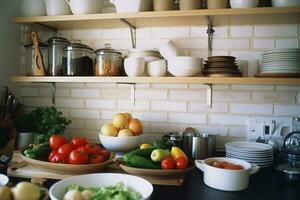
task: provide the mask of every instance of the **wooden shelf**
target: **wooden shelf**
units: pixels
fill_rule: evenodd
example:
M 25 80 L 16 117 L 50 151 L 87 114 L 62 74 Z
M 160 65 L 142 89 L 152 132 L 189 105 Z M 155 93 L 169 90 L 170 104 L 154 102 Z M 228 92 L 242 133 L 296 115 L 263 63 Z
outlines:
M 79 83 L 77 82 L 86 83 L 174 83 L 174 84 L 178 83 L 211 84 L 251 84 L 256 85 L 260 84 L 273 85 L 300 85 L 300 78 L 263 78 L 241 77 L 237 78 L 233 77 L 225 78 L 200 77 L 132 77 L 134 78 L 128 77 L 36 77 L 16 76 L 11 78 L 13 82 L 21 82 L 44 83 Z
M 276 7 L 262 7 L 260 8 L 234 9 L 204 9 L 198 10 L 178 11 L 167 11 L 149 12 L 127 13 L 109 13 L 99 14 L 77 15 L 51 16 L 41 16 L 21 17 L 15 18 L 15 22 L 21 24 L 39 23 L 45 25 L 58 29 L 81 28 L 113 27 L 117 27 L 126 26 L 119 19 L 126 19 L 132 24 L 136 26 L 151 26 L 159 24 L 179 24 L 186 25 L 186 22 L 189 22 L 189 24 L 193 24 L 193 21 L 197 21 L 199 24 L 199 16 L 220 16 L 243 15 L 253 15 L 282 14 L 300 14 L 300 7 L 274 8 Z

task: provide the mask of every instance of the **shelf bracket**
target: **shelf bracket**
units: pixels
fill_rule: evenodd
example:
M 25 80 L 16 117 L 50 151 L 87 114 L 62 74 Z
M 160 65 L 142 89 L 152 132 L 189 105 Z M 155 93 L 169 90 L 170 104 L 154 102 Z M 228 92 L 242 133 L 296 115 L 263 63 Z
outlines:
M 208 43 L 208 57 L 212 56 L 213 46 L 212 47 L 213 39 L 213 35 L 215 31 L 213 28 L 213 25 L 212 20 L 210 16 L 205 16 L 205 18 L 207 25 Z
M 134 83 L 116 83 L 120 85 L 125 85 L 130 86 L 130 101 L 133 107 L 134 105 L 135 107 L 135 103 L 136 97 L 135 99 L 136 88 L 136 84 Z
M 131 39 L 133 49 L 134 48 L 136 48 L 136 27 L 131 24 L 126 20 L 122 18 L 121 17 L 120 21 L 127 25 L 130 29 L 131 35 Z
M 56 83 L 54 82 L 51 83 L 52 93 L 51 98 L 52 106 L 55 106 L 56 100 Z
M 205 84 L 207 87 L 208 85 L 207 90 L 207 106 L 210 108 L 212 108 L 212 84 Z

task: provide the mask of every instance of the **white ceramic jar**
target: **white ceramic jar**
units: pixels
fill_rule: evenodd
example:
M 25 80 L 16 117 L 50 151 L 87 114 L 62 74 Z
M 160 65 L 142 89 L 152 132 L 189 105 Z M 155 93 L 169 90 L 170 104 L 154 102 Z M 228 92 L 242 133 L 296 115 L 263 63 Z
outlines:
M 145 68 L 145 61 L 143 57 L 129 57 L 124 60 L 124 67 L 126 74 L 130 77 L 135 77 L 142 76 L 144 72 Z
M 135 12 L 150 11 L 152 8 L 153 1 L 151 0 L 110 0 L 111 3 L 115 5 L 117 13 Z
M 44 0 L 22 0 L 21 10 L 23 15 L 26 16 L 45 16 L 46 14 L 46 9 Z
M 72 13 L 75 15 L 92 14 L 102 12 L 103 4 L 103 2 L 104 0 L 67 0 L 66 1 L 70 6 Z
M 49 16 L 62 15 L 68 15 L 72 14 L 69 6 L 65 0 L 44 0 L 45 2 L 47 15 Z
M 230 0 L 230 4 L 231 8 L 250 8 L 257 7 L 259 3 L 259 0 Z
M 214 158 L 210 158 L 203 160 L 196 160 L 195 163 L 196 167 L 203 171 L 204 175 L 204 183 L 209 186 L 213 188 L 225 191 L 240 191 L 245 189 L 248 187 L 250 174 L 251 175 L 255 173 L 260 169 L 257 165 L 252 165 L 245 161 L 237 159 L 226 158 L 222 157 L 218 157 Z M 236 165 L 240 165 L 245 169 L 241 170 L 235 170 L 223 169 L 212 166 L 208 164 L 213 161 L 223 161 L 235 164 Z
M 300 0 L 272 0 L 272 6 L 275 7 L 287 7 L 300 6 Z

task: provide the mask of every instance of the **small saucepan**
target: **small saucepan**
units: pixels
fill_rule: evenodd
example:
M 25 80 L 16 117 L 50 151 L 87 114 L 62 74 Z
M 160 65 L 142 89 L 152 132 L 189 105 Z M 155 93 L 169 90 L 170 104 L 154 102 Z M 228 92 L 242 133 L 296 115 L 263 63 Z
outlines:
M 220 157 L 215 157 L 202 160 L 195 160 L 196 167 L 203 171 L 204 175 L 204 183 L 209 186 L 216 189 L 226 191 L 240 191 L 245 189 L 248 187 L 250 174 L 251 175 L 259 171 L 259 167 L 256 165 L 254 165 L 247 162 L 239 159 L 235 159 Z

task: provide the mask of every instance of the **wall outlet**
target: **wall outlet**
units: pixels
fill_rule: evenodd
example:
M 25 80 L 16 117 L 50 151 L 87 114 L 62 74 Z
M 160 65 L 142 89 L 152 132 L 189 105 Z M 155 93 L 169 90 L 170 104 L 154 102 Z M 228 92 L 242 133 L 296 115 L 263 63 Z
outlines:
M 247 137 L 248 141 L 255 141 L 260 137 L 263 139 L 269 139 L 270 137 L 282 140 L 286 137 L 286 135 L 292 131 L 292 122 L 293 118 L 288 118 L 268 117 L 251 117 L 249 118 L 248 127 L 248 132 Z

